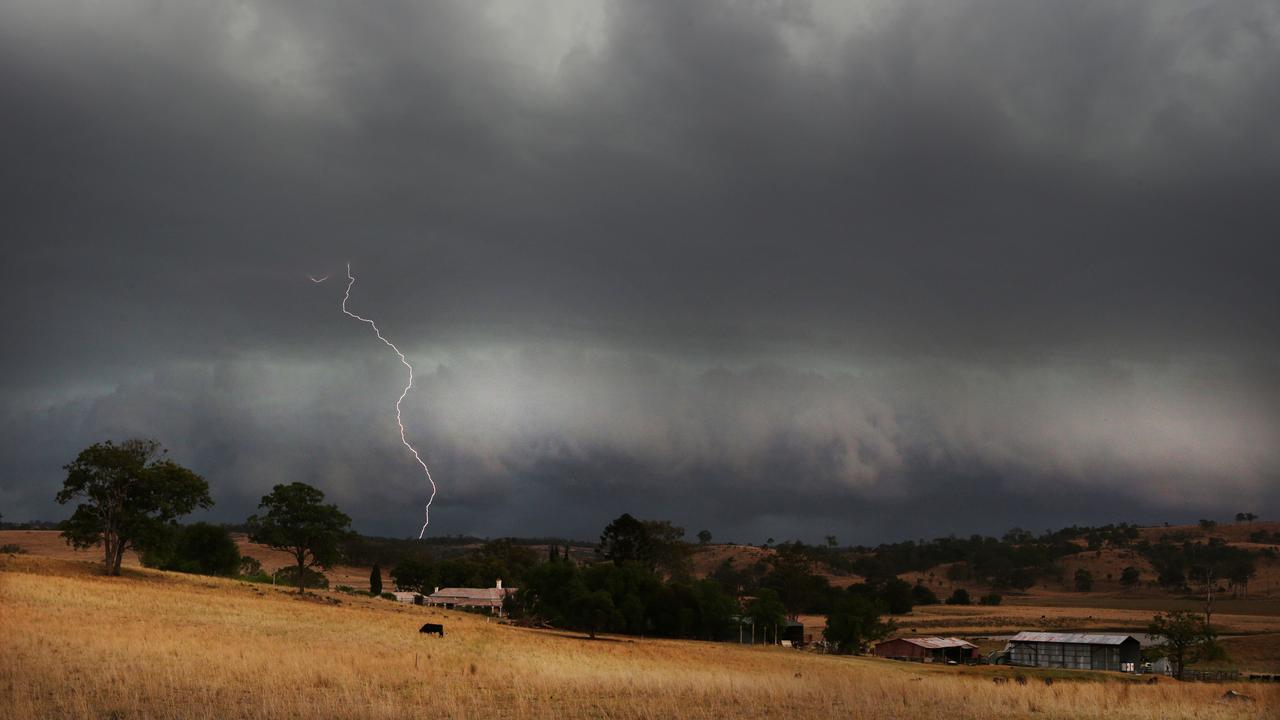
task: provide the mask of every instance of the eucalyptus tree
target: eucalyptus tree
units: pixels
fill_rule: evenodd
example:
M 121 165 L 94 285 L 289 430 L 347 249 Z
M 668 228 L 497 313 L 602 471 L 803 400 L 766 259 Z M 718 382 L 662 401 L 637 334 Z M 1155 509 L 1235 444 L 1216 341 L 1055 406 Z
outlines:
M 74 461 L 64 466 L 68 476 L 56 498 L 60 505 L 79 500 L 71 517 L 59 525 L 62 535 L 70 545 L 81 549 L 99 545 L 103 546 L 103 564 L 107 575 L 119 576 L 125 551 L 142 548 L 162 535 L 169 525 L 198 508 L 207 508 L 213 505 L 207 482 L 196 473 L 166 458 L 166 452 L 156 440 L 130 439 L 117 445 L 111 441 L 97 443 L 81 451 Z
M 287 485 L 281 484 L 275 486 L 270 494 L 263 497 L 259 507 L 263 512 L 248 519 L 250 540 L 287 552 L 294 557 L 297 569 L 298 593 L 304 593 L 306 570 L 315 567 L 330 568 L 341 559 L 342 544 L 351 534 L 351 519 L 334 505 L 323 503 L 324 492 L 304 483 L 295 482 Z

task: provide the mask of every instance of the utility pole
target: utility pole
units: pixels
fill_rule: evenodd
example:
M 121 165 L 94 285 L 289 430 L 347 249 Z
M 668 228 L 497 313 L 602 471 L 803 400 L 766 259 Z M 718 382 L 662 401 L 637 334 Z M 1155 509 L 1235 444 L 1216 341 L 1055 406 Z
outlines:
M 1205 613 L 1205 621 L 1206 631 L 1210 629 L 1211 618 L 1213 610 L 1214 594 L 1215 586 L 1214 569 L 1211 565 L 1206 571 L 1206 599 L 1204 607 Z

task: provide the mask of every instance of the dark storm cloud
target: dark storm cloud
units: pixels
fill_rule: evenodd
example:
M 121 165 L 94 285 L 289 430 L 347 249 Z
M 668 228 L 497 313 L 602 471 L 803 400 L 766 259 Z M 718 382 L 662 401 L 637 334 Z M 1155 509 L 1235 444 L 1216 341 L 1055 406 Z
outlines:
M 156 435 L 215 482 L 224 518 L 242 517 L 271 482 L 307 477 L 341 500 L 369 531 L 406 528 L 422 487 L 388 423 L 401 375 L 376 341 L 337 311 L 345 260 L 356 262 L 355 308 L 376 318 L 419 365 L 421 385 L 406 405 L 411 428 L 443 483 L 438 523 L 448 532 L 589 534 L 625 509 L 751 537 L 836 531 L 846 537 L 1098 520 L 1151 519 L 1276 506 L 1280 300 L 1274 287 L 1280 145 L 1270 125 L 1280 111 L 1280 14 L 1271 3 L 1150 2 L 1092 6 L 976 0 L 950 3 L 381 3 L 373 7 L 306 3 L 11 3 L 0 11 L 0 145 L 7 307 L 0 391 L 5 407 L 0 499 L 6 516 L 49 516 L 59 465 L 87 441 L 133 433 Z M 916 521 L 881 525 L 887 512 L 910 510 Z M 335 275 L 312 286 L 305 273 Z

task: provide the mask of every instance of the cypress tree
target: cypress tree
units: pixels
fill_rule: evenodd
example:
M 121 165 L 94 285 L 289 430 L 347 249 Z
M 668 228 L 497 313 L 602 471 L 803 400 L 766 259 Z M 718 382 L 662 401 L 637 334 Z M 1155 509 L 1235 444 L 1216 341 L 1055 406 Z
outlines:
M 374 596 L 378 596 L 382 594 L 382 580 L 379 563 L 375 562 L 371 571 L 370 580 L 370 594 Z

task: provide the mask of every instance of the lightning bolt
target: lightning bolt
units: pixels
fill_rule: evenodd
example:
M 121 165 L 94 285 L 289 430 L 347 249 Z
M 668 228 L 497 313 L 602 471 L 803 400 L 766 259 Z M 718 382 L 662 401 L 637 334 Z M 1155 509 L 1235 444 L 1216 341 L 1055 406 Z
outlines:
M 394 351 L 408 371 L 408 381 L 395 405 L 397 423 L 399 427 L 402 444 L 412 453 L 415 459 L 422 468 L 431 487 L 431 493 L 424 510 L 424 523 L 418 539 L 422 539 L 429 524 L 429 512 L 437 490 L 429 469 L 420 456 L 418 450 L 407 440 L 405 427 L 402 420 L 401 404 L 413 386 L 414 370 L 404 354 L 392 343 L 384 337 L 374 322 L 350 311 L 347 306 L 355 279 L 351 272 L 350 263 L 347 267 L 348 284 L 342 303 L 342 312 L 352 318 L 369 325 L 375 333 L 378 339 Z
M 318 278 L 314 277 L 315 276 L 308 275 L 308 277 L 312 282 L 317 284 L 323 282 L 331 276 L 327 274 L 322 277 Z

